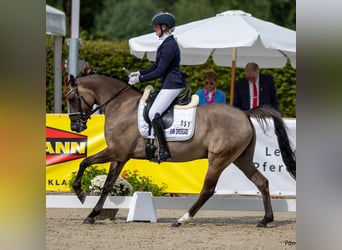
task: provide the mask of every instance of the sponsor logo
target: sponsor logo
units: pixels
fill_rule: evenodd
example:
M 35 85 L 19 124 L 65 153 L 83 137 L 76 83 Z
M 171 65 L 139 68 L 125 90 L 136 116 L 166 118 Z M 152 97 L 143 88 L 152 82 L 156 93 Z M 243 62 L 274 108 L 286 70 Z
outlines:
M 49 127 L 46 127 L 46 166 L 52 165 L 77 159 L 87 157 L 87 136 L 74 133 Z

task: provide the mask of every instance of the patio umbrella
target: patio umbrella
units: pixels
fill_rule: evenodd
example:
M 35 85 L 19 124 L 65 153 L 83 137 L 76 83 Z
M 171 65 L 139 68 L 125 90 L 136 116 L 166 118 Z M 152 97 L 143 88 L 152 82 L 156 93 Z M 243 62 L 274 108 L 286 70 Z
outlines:
M 280 68 L 285 66 L 289 59 L 292 67 L 296 68 L 296 32 L 272 23 L 254 17 L 250 14 L 239 10 L 230 10 L 217 14 L 216 16 L 184 24 L 176 27 L 173 33 L 179 45 L 181 52 L 181 65 L 196 65 L 205 63 L 211 55 L 215 64 L 221 66 L 231 66 L 232 70 L 231 81 L 230 103 L 232 106 L 234 93 L 235 71 L 236 67 L 244 67 L 247 62 L 253 61 L 259 64 L 259 68 Z M 141 59 L 146 55 L 149 60 L 154 61 L 158 44 L 158 38 L 154 32 L 129 39 L 130 53 Z

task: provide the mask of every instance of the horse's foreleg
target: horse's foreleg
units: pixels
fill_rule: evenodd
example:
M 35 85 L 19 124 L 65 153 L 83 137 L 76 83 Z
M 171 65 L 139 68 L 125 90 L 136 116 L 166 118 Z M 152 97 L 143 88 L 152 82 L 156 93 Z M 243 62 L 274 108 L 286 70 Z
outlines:
M 74 192 L 75 192 L 79 200 L 83 203 L 84 203 L 86 196 L 86 192 L 82 190 L 82 179 L 84 172 L 88 166 L 89 166 L 96 163 L 104 163 L 112 161 L 109 159 L 110 153 L 108 153 L 108 149 L 107 148 L 92 156 L 85 158 L 80 164 L 79 169 L 74 182 L 73 185 Z
M 88 162 L 88 158 L 85 158 L 80 164 L 79 169 L 76 176 L 75 180 L 73 184 L 73 188 L 78 198 L 81 202 L 83 204 L 85 200 L 86 196 L 86 192 L 83 190 L 82 189 L 82 179 L 84 172 L 89 165 L 90 165 Z
M 106 180 L 103 187 L 103 190 L 99 199 L 97 203 L 91 212 L 84 221 L 84 224 L 91 224 L 95 223 L 95 217 L 100 214 L 101 211 L 103 207 L 105 201 L 109 193 L 113 187 L 115 182 L 117 179 L 124 165 L 123 163 L 112 162 L 110 166 Z

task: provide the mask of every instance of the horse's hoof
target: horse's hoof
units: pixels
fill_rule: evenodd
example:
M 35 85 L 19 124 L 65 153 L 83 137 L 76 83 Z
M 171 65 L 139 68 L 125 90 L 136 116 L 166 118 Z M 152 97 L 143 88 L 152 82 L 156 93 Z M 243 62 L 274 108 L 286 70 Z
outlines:
M 257 225 L 257 227 L 265 227 L 268 225 L 266 224 L 265 223 L 261 221 L 262 222 L 258 222 Z
M 260 221 L 257 223 L 257 227 L 267 227 L 267 224 L 271 222 L 273 222 L 274 218 L 273 220 L 273 217 L 269 218 L 265 218 L 267 217 L 264 218 Z
M 84 220 L 83 224 L 94 224 L 95 223 L 95 219 L 90 217 L 88 217 Z
M 86 198 L 86 192 L 85 191 L 81 191 L 77 196 L 78 198 L 81 202 L 83 204 Z
M 183 224 L 177 221 L 176 221 L 174 222 L 173 222 L 171 226 L 174 227 L 179 227 Z

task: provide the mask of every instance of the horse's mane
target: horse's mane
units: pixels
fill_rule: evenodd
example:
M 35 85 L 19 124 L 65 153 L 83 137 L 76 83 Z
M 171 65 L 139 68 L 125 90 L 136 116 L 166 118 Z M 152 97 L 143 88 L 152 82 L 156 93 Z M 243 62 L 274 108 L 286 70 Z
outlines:
M 121 78 L 116 75 L 112 75 L 104 72 L 92 71 L 90 71 L 90 72 L 82 74 L 76 78 L 81 77 L 83 77 L 93 75 L 100 75 L 112 78 L 118 80 L 119 80 L 125 83 L 133 89 L 139 92 L 140 93 L 142 92 L 134 86 L 129 84 L 128 83 L 128 77 L 126 78 Z
M 90 75 L 101 75 L 109 77 L 120 80 L 126 83 L 128 83 L 128 78 L 121 78 L 116 75 L 112 75 L 104 72 L 93 71 L 89 71 L 91 72 L 81 74 L 81 75 L 76 78 L 81 77 L 82 77 Z

